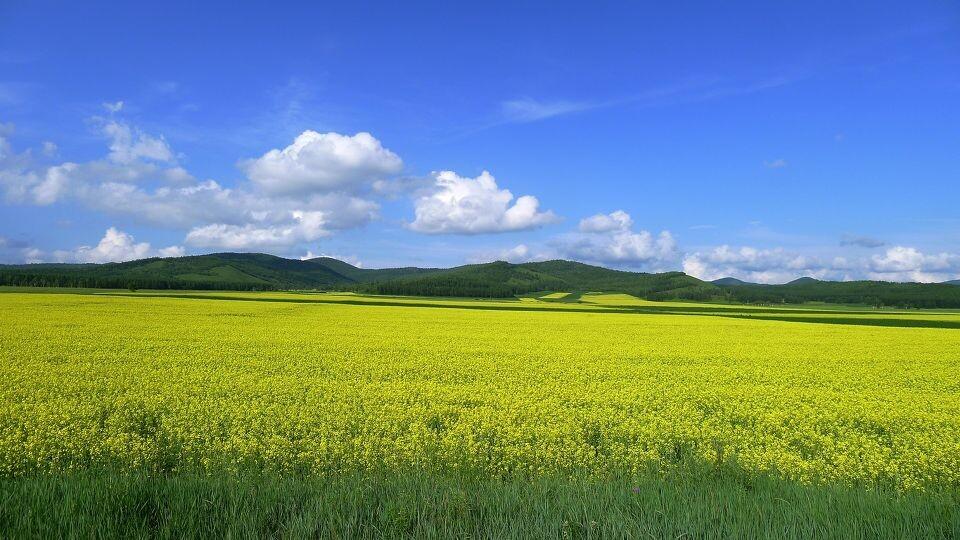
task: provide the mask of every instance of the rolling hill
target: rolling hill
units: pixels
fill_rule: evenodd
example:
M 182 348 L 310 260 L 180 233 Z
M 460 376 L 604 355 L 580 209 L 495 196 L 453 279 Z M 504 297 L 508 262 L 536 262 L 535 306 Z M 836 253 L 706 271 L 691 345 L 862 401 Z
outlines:
M 748 282 L 736 278 L 730 277 L 725 277 L 723 278 L 717 279 L 709 282 L 715 285 L 722 287 L 731 286 L 756 285 L 756 283 Z
M 877 281 L 848 281 L 842 282 L 826 281 L 805 277 L 780 285 L 749 284 L 739 285 L 726 285 L 722 287 L 725 299 L 732 302 L 772 304 L 777 303 L 792 303 L 815 302 L 885 306 L 927 308 L 960 308 L 960 287 L 942 283 L 900 283 Z
M 0 285 L 65 286 L 103 288 L 208 289 L 259 290 L 295 289 L 348 290 L 386 294 L 447 296 L 504 297 L 531 292 L 552 290 L 625 292 L 639 296 L 707 297 L 717 292 L 716 287 L 679 272 L 653 274 L 619 271 L 563 260 L 518 264 L 502 262 L 468 265 L 446 269 L 413 267 L 378 269 L 363 269 L 333 258 L 323 257 L 306 260 L 293 260 L 263 254 L 218 253 L 206 255 L 168 258 L 153 258 L 121 263 L 93 264 L 40 264 L 0 266 Z
M 505 297 L 537 291 L 558 290 L 576 292 L 600 291 L 623 292 L 646 298 L 662 297 L 667 298 L 707 299 L 718 292 L 717 288 L 680 272 L 670 272 L 654 274 L 620 271 L 564 260 L 513 264 L 501 261 L 491 263 L 463 266 L 424 275 L 408 275 L 397 279 L 371 283 L 360 290 L 382 294 L 495 297 Z
M 319 257 L 307 260 L 310 262 L 322 266 L 354 282 L 361 283 L 390 280 L 412 275 L 423 275 L 442 272 L 446 269 L 409 267 L 377 269 L 368 269 L 360 268 L 331 257 Z
M 644 273 L 615 270 L 571 261 L 559 260 L 514 264 L 501 261 L 443 269 L 410 267 L 378 269 L 364 269 L 336 259 L 323 257 L 306 260 L 287 259 L 266 254 L 216 253 L 207 255 L 146 259 L 121 263 L 0 265 L 0 285 L 111 288 L 244 290 L 338 290 L 400 295 L 481 297 L 506 297 L 539 291 L 594 292 L 618 292 L 652 300 L 675 299 L 769 304 L 816 302 L 912 307 L 960 308 L 960 287 L 955 283 L 929 284 L 868 281 L 833 282 L 804 277 L 782 285 L 753 284 L 732 278 L 706 282 L 680 272 Z
M 0 282 L 21 285 L 97 287 L 110 288 L 209 289 L 262 290 L 297 288 L 321 288 L 352 281 L 325 265 L 261 254 L 218 253 L 208 255 L 168 258 L 152 258 L 120 263 L 71 265 L 53 264 L 37 264 L 0 267 Z

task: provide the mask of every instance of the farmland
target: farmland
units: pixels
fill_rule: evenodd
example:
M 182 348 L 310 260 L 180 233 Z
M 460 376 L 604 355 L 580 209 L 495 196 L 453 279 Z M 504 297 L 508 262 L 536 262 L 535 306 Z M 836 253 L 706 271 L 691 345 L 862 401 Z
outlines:
M 630 525 L 629 498 L 652 497 L 661 483 L 701 494 L 719 486 L 741 498 L 743 485 L 769 500 L 794 497 L 831 515 L 829 501 L 847 501 L 867 516 L 871 510 L 946 537 L 959 529 L 956 507 L 960 468 L 960 312 L 829 307 L 775 308 L 643 301 L 627 295 L 585 294 L 576 301 L 556 302 L 567 295 L 488 301 L 339 294 L 76 291 L 58 294 L 9 290 L 0 293 L 0 472 L 4 492 L 25 504 L 48 497 L 51 484 L 59 494 L 108 479 L 137 489 L 176 490 L 179 484 L 228 496 L 225 485 L 267 475 L 278 496 L 311 486 L 346 505 L 331 483 L 342 482 L 347 492 L 379 481 L 423 503 L 436 495 L 421 479 L 436 478 L 435 486 L 474 486 L 467 496 L 504 501 L 541 492 L 546 516 L 551 494 L 590 493 L 621 513 L 618 523 Z M 671 505 L 659 533 L 697 530 L 683 506 L 697 504 L 696 497 L 680 496 Z M 612 527 L 604 508 L 587 505 L 567 519 L 567 527 Z M 738 515 L 734 508 L 713 522 L 721 533 Z M 30 528 L 9 513 L 0 516 L 0 526 Z M 699 502 L 714 513 L 726 503 Z M 651 524 L 638 520 L 634 533 Z M 797 523 L 814 518 L 797 513 Z

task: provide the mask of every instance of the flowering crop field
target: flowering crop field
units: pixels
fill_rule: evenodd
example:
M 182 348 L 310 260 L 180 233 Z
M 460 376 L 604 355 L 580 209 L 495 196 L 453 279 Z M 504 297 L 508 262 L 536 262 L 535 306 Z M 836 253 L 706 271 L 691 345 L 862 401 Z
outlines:
M 692 462 L 774 476 L 804 485 L 880 486 L 903 493 L 958 489 L 960 480 L 960 313 L 753 308 L 672 303 L 659 304 L 588 294 L 578 303 L 449 300 L 285 293 L 24 293 L 0 292 L 0 476 L 15 479 L 111 469 L 160 475 L 189 471 L 209 474 L 256 472 L 323 477 L 369 472 L 423 471 L 438 475 L 511 479 L 594 478 L 676 468 Z

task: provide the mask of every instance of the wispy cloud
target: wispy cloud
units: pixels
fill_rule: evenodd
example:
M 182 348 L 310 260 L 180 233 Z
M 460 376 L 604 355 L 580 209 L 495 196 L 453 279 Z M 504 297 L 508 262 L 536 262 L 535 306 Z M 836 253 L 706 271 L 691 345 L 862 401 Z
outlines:
M 0 81 L 0 105 L 5 106 L 14 106 L 23 104 L 34 90 L 36 89 L 36 85 L 28 83 L 13 81 Z
M 732 82 L 716 77 L 705 77 L 688 79 L 677 83 L 660 86 L 619 97 L 597 100 L 541 99 L 529 97 L 510 99 L 500 103 L 497 119 L 469 132 L 480 131 L 501 125 L 515 123 L 526 123 L 593 110 L 624 106 L 654 107 L 706 101 L 756 93 L 784 86 L 804 79 L 804 75 L 782 75 L 746 82 Z
M 540 101 L 529 98 L 523 98 L 503 102 L 500 107 L 504 120 L 511 122 L 528 122 L 546 119 L 557 116 L 579 112 L 603 106 L 603 104 L 562 100 L 554 101 Z
M 881 247 L 887 244 L 884 241 L 874 238 L 866 236 L 861 236 L 849 234 L 844 234 L 840 241 L 840 246 L 849 246 L 871 248 Z
M 764 162 L 765 167 L 772 169 L 777 169 L 786 167 L 788 164 L 787 160 L 780 158 L 782 159 L 777 159 L 768 162 Z

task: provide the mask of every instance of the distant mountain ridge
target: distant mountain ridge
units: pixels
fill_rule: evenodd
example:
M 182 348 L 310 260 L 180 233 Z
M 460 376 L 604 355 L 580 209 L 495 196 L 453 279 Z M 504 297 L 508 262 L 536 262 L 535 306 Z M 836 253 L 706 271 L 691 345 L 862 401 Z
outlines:
M 757 285 L 757 283 L 747 282 L 736 278 L 730 277 L 725 277 L 710 281 L 712 284 L 723 287 L 724 286 L 730 286 L 753 285 Z
M 663 297 L 693 299 L 708 299 L 717 291 L 716 287 L 680 272 L 670 272 L 654 274 L 620 271 L 564 260 L 513 264 L 502 261 L 464 266 L 417 275 L 409 274 L 392 280 L 373 282 L 359 290 L 381 294 L 449 296 L 507 297 L 537 291 L 561 290 L 566 291 L 609 291 L 624 292 L 646 298 Z
M 833 282 L 804 277 L 782 285 L 762 285 L 729 278 L 706 282 L 680 272 L 644 273 L 615 270 L 572 261 L 560 260 L 515 264 L 501 261 L 448 268 L 402 268 L 364 269 L 334 258 L 322 257 L 305 260 L 289 259 L 263 254 L 237 253 L 216 253 L 204 255 L 145 259 L 120 263 L 0 265 L 0 285 L 105 288 L 228 290 L 339 290 L 381 294 L 504 298 L 539 291 L 594 292 L 620 292 L 651 300 L 685 300 L 760 303 L 765 304 L 819 302 L 915 307 L 960 308 L 960 280 L 940 284 L 894 283 L 871 281 Z

